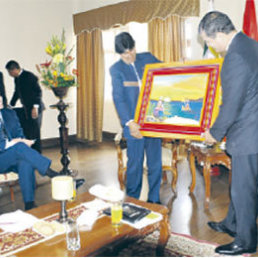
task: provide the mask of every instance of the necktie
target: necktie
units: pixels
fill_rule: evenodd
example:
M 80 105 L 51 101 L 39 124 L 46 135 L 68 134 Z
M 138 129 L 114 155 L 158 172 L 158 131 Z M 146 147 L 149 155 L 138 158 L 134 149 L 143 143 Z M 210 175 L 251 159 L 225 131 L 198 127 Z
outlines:
M 131 64 L 136 75 L 138 82 L 140 88 L 142 83 L 138 73 L 134 64 L 133 62 L 132 64 Z

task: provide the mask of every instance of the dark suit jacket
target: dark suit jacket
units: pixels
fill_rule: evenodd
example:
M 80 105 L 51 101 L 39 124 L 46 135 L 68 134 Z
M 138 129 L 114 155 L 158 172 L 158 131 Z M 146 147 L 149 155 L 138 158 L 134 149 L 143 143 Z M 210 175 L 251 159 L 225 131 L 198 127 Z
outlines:
M 222 93 L 222 103 L 219 114 L 215 122 L 210 131 L 213 136 L 219 141 L 225 136 L 227 137 L 227 151 L 232 155 L 254 154 L 258 153 L 258 43 L 241 32 L 235 36 L 230 45 L 224 60 L 221 73 Z
M 11 109 L 7 108 L 5 108 L 0 110 L 2 114 L 3 119 L 5 124 L 5 127 L 7 131 L 9 139 L 20 138 L 24 138 L 23 129 L 22 129 L 18 118 L 15 111 Z M 0 129 L 0 152 L 4 151 L 6 142 L 5 138 Z
M 38 83 L 38 78 L 32 73 L 28 71 L 24 70 L 23 71 L 19 77 L 15 78 L 15 91 L 11 100 L 10 104 L 14 107 L 16 103 L 19 98 L 20 100 L 23 105 L 27 119 L 32 117 L 31 116 L 31 111 L 33 107 L 34 103 L 39 105 L 39 112 L 40 112 L 44 109 L 44 105 L 42 101 L 42 92 L 40 87 Z
M 1 71 L 0 73 L 0 94 L 3 98 L 4 105 L 8 104 L 7 103 L 6 95 L 5 90 L 5 88 L 3 80 L 3 75 Z
M 110 69 L 110 73 L 112 78 L 113 98 L 120 120 L 121 124 L 124 129 L 124 136 L 127 138 L 134 138 L 130 135 L 129 128 L 125 124 L 130 120 L 134 119 L 134 116 L 139 94 L 139 85 L 137 79 L 136 74 L 132 66 L 127 64 L 120 59 L 120 60 L 113 65 Z M 148 52 L 144 53 L 136 54 L 135 66 L 141 80 L 144 70 L 146 64 L 156 63 L 160 61 L 150 53 Z

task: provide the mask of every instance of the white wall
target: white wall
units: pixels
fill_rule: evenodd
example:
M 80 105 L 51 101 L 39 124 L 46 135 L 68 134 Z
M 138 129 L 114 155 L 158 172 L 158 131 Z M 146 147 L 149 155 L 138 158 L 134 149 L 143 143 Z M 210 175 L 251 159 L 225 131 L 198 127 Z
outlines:
M 0 36 L 1 34 L 0 47 L 1 54 L 0 71 L 3 71 L 8 100 L 13 95 L 14 86 L 13 79 L 8 75 L 4 65 L 11 59 L 17 60 L 23 68 L 32 71 L 35 75 L 39 76 L 36 70 L 35 65 L 46 61 L 48 57 L 45 53 L 46 42 L 50 40 L 52 35 L 60 35 L 63 28 L 65 29 L 68 48 L 76 44 L 76 39 L 73 32 L 73 20 L 72 16 L 74 13 L 81 12 L 96 8 L 100 6 L 120 2 L 116 0 L 104 0 L 100 1 L 96 0 L 0 0 Z M 54 96 L 52 92 L 42 86 L 43 94 L 43 100 L 47 108 L 44 113 L 42 128 L 42 138 L 50 138 L 59 136 L 57 117 L 58 113 L 57 109 L 50 109 L 49 105 L 57 103 L 58 99 Z M 72 104 L 67 111 L 69 134 L 76 134 L 76 88 L 71 88 L 65 101 Z M 76 61 L 72 64 L 76 68 Z
M 68 48 L 75 44 L 75 37 L 73 37 L 72 16 L 73 5 L 72 1 L 66 0 L 8 0 L 0 0 L 0 35 L 2 35 L 0 42 L 1 56 L 0 69 L 4 74 L 7 94 L 9 101 L 13 93 L 14 87 L 13 79 L 7 73 L 4 67 L 8 60 L 13 59 L 18 61 L 22 67 L 33 72 L 38 76 L 39 75 L 35 68 L 35 64 L 44 63 L 48 58 L 45 52 L 46 44 L 50 39 L 53 34 L 60 35 L 63 28 L 65 28 Z M 49 105 L 57 103 L 57 99 L 51 91 L 42 86 L 43 94 L 43 101 L 47 108 L 43 115 L 42 138 L 47 138 L 58 137 L 59 134 L 58 129 L 59 125 L 57 121 L 58 112 L 54 109 L 50 109 Z M 73 107 L 68 109 L 67 114 L 69 121 L 70 134 L 74 134 L 76 130 L 76 107 L 75 103 L 76 99 L 76 89 L 72 89 L 66 99 L 67 102 L 74 103 Z
M 225 13 L 230 17 L 235 26 L 237 30 L 241 30 L 242 28 L 245 5 L 246 0 L 236 0 L 232 1 L 218 0 L 214 0 L 214 9 Z M 192 52 L 193 54 L 191 59 L 198 59 L 202 58 L 202 55 L 203 51 L 201 43 L 199 41 L 197 33 L 198 27 L 198 25 L 202 17 L 209 11 L 209 7 L 208 0 L 200 0 L 201 5 L 200 12 L 200 17 L 194 17 L 189 19 L 191 19 L 192 27 Z M 258 5 L 258 1 L 254 1 L 256 2 L 256 10 Z
M 86 11 L 97 8 L 104 6 L 109 5 L 115 4 L 120 2 L 129 1 L 127 0 L 69 0 L 74 2 L 74 13 L 78 13 Z

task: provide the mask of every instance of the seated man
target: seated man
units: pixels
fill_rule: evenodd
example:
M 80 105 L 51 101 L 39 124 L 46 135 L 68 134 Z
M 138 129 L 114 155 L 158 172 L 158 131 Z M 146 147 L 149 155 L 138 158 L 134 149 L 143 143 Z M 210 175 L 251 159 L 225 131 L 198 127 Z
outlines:
M 35 174 L 34 172 L 36 168 L 42 176 L 56 177 L 60 174 L 50 168 L 51 160 L 43 156 L 36 151 L 29 147 L 35 142 L 33 140 L 29 140 L 24 138 L 23 131 L 20 125 L 18 118 L 13 110 L 6 107 L 3 103 L 3 97 L 0 92 L 0 173 L 5 173 L 9 171 L 13 171 L 19 173 L 19 181 L 23 197 L 25 204 L 25 211 L 35 207 L 34 201 L 35 183 Z M 85 181 L 84 179 L 77 179 L 76 182 L 76 188 L 82 185 Z

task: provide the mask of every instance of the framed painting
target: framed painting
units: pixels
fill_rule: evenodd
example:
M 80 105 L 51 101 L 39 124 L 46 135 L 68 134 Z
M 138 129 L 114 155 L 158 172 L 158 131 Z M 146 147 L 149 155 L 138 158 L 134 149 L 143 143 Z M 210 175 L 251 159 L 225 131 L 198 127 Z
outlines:
M 142 84 L 135 115 L 135 120 L 141 127 L 141 132 L 143 136 L 180 139 L 201 140 L 205 139 L 200 136 L 204 131 L 212 126 L 218 114 L 221 97 L 220 72 L 223 59 L 209 59 L 179 63 L 162 63 L 146 65 L 143 77 Z

